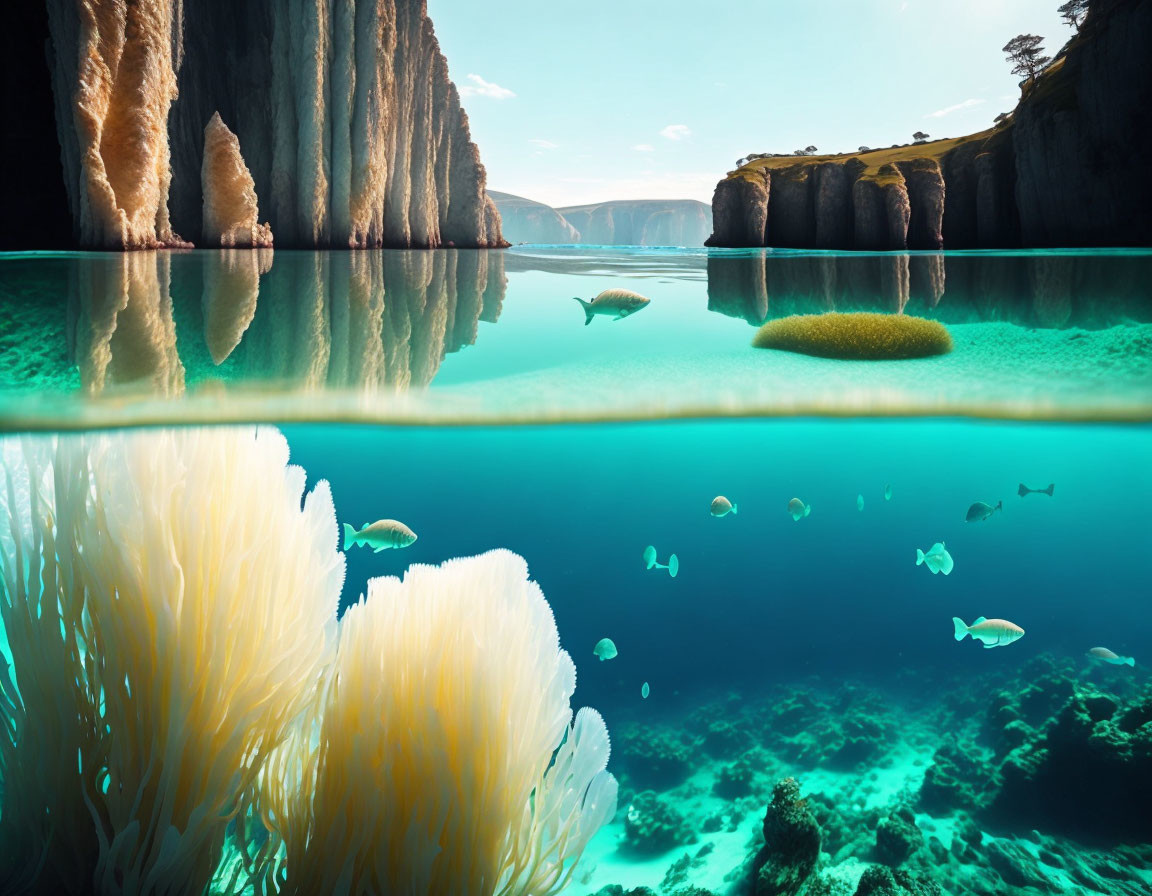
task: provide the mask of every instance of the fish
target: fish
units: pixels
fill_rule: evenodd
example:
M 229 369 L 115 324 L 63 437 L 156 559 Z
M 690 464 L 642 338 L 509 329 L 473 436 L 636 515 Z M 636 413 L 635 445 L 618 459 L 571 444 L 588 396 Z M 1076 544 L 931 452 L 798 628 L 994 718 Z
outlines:
M 344 524 L 344 533 L 345 537 L 344 550 L 357 545 L 361 545 L 373 548 L 375 553 L 388 549 L 398 549 L 408 547 L 417 540 L 417 535 L 405 524 L 396 520 L 384 519 L 371 523 L 367 523 L 358 531 L 348 524 Z
M 679 563 L 676 553 L 671 555 L 667 564 L 660 564 L 657 560 L 657 552 L 654 546 L 650 545 L 645 548 L 643 554 L 643 558 L 647 570 L 655 569 L 668 569 L 670 577 L 674 578 L 678 575 Z
M 983 502 L 975 502 L 969 508 L 966 514 L 965 521 L 970 523 L 973 522 L 987 520 L 995 511 L 1002 511 L 1002 500 L 995 507 Z
M 1033 489 L 1028 487 L 1022 483 L 1020 483 L 1018 489 L 1018 496 L 1023 497 L 1032 493 L 1041 494 L 1045 494 L 1051 497 L 1054 491 L 1054 483 L 1050 483 L 1048 487 L 1043 489 Z
M 961 641 L 969 635 L 975 640 L 981 641 L 986 649 L 1008 645 L 1024 636 L 1025 631 L 1014 623 L 1001 619 L 990 619 L 980 616 L 968 627 L 961 618 L 953 617 L 955 641 Z
M 1094 647 L 1088 651 L 1088 655 L 1095 660 L 1105 663 L 1115 665 L 1123 665 L 1134 666 L 1134 657 L 1123 657 L 1118 655 L 1109 649 L 1102 647 Z
M 799 521 L 802 517 L 807 517 L 810 513 L 811 508 L 798 498 L 792 498 L 788 504 L 788 513 L 792 515 L 794 521 Z
M 608 638 L 602 638 L 594 647 L 593 654 L 598 657 L 601 661 L 609 660 L 616 657 L 618 654 L 617 648 L 612 640 Z
M 954 566 L 953 558 L 945 548 L 945 544 L 941 542 L 933 545 L 927 552 L 917 549 L 916 565 L 926 564 L 929 569 L 934 575 L 941 572 L 946 576 L 950 574 Z
M 892 496 L 892 488 L 890 484 L 885 486 L 884 497 L 885 501 L 890 501 Z
M 862 494 L 858 494 L 857 501 L 856 503 L 858 511 L 862 511 L 864 508 L 864 499 Z
M 641 695 L 643 699 L 648 699 L 650 692 L 650 688 L 648 682 L 643 682 L 641 690 Z
M 586 301 L 578 297 L 572 297 L 583 306 L 586 317 L 585 325 L 591 324 L 594 316 L 598 314 L 612 316 L 614 320 L 620 320 L 645 307 L 650 303 L 650 299 L 632 291 L 621 289 L 609 289 L 601 292 L 590 301 Z
M 730 512 L 734 515 L 738 513 L 737 505 L 733 503 L 724 496 L 718 496 L 712 500 L 710 507 L 711 515 L 718 518 L 726 515 Z

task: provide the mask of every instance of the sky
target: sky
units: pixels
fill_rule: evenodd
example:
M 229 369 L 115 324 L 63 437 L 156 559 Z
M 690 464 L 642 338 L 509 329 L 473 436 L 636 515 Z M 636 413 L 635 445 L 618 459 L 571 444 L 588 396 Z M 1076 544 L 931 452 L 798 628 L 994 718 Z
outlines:
M 957 136 L 987 128 L 998 113 L 1012 109 L 1020 90 L 1000 47 L 1022 31 L 1043 35 L 1050 55 L 1072 35 L 1055 12 L 1060 0 L 757 0 L 723 4 L 706 0 L 428 0 L 428 7 L 488 173 L 488 187 L 559 206 L 629 198 L 693 198 L 709 202 L 715 185 L 741 156 L 754 152 L 788 152 L 814 144 L 823 153 L 908 142 L 918 129 L 934 137 Z

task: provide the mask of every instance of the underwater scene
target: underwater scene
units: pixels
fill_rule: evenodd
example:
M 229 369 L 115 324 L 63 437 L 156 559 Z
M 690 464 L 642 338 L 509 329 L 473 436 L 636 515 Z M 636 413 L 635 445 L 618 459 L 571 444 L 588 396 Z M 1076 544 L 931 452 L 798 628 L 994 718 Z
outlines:
M 832 896 L 836 894 L 1152 894 L 1152 523 L 1152 252 L 1142 249 L 879 252 L 531 245 L 499 250 L 29 252 L 0 254 L 0 893 L 403 893 L 604 896 Z

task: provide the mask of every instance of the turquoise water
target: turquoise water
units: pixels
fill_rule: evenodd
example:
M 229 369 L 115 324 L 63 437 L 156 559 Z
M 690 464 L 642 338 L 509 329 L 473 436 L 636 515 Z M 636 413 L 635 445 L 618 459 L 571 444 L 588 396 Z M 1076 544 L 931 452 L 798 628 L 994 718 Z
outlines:
M 503 547 L 524 557 L 577 669 L 573 707 L 594 706 L 608 725 L 619 810 L 591 841 L 565 893 L 648 887 L 661 896 L 695 886 L 711 894 L 757 892 L 753 880 L 794 872 L 808 893 L 854 893 L 870 866 L 889 868 L 908 893 L 1152 893 L 1152 617 L 1148 616 L 1152 425 L 1152 253 L 1130 252 L 849 254 L 535 247 L 506 252 L 206 253 L 0 256 L 0 430 L 91 431 L 128 423 L 275 422 L 309 483 L 330 482 L 336 524 L 399 519 L 419 535 L 405 550 L 348 549 L 338 612 L 358 603 L 370 579 Z M 784 314 L 830 310 L 904 311 L 945 322 L 956 344 L 950 356 L 905 362 L 844 362 L 752 349 L 754 326 Z M 651 296 L 651 305 L 623 321 L 585 320 L 574 300 L 617 285 Z M 954 637 L 953 616 L 971 624 L 979 615 L 1015 623 L 1025 636 L 996 650 Z M 243 557 L 276 536 L 280 509 L 245 495 L 258 534 L 234 536 Z M 221 520 L 246 485 L 202 483 L 214 512 L 175 519 Z M 954 558 L 951 575 L 934 575 L 915 558 L 940 541 Z M 677 576 L 642 562 L 646 545 L 679 559 Z M 964 522 L 975 501 L 1003 506 L 986 521 Z M 0 514 L 0 545 L 30 520 Z M 708 504 L 724 494 L 739 512 L 715 519 Z M 143 467 L 126 465 L 108 481 L 143 482 Z M 1087 654 L 1100 646 L 1135 664 L 1105 664 Z M 607 636 L 619 655 L 600 662 L 592 648 Z M 498 643 L 492 655 L 519 657 L 524 643 Z M 787 510 L 793 497 L 812 508 L 798 521 Z M 218 586 L 248 581 L 242 562 Z

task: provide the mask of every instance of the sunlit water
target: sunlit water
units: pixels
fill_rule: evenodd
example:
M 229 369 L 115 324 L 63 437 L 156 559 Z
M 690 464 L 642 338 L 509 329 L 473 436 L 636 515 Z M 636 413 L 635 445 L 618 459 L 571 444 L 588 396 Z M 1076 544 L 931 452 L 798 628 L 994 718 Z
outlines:
M 906 805 L 923 839 L 902 863 L 952 893 L 1152 893 L 1152 622 L 1147 558 L 1152 550 L 1152 255 L 1138 252 L 878 255 L 546 248 L 493 252 L 379 253 L 214 253 L 0 256 L 0 415 L 5 431 L 79 429 L 143 422 L 267 420 L 282 423 L 297 464 L 331 482 L 340 523 L 401 518 L 421 536 L 404 551 L 350 550 L 343 605 L 359 597 L 368 578 L 504 546 L 525 556 L 578 668 L 576 703 L 600 709 L 614 738 L 611 768 L 621 780 L 620 813 L 594 840 L 569 892 L 583 896 L 611 883 L 672 893 L 687 884 L 736 893 L 775 782 L 794 775 L 822 823 L 826 892 L 852 892 L 864 865 L 892 858 L 876 850 L 876 825 Z M 753 325 L 784 314 L 832 309 L 901 311 L 944 321 L 957 343 L 952 355 L 918 361 L 848 363 L 752 349 Z M 616 286 L 650 295 L 651 306 L 622 321 L 585 318 L 574 300 Z M 993 650 L 953 638 L 953 617 L 982 617 L 1009 619 L 1027 632 L 1018 642 Z M 1094 692 L 1111 695 L 1108 714 L 1113 746 L 1102 746 L 1067 722 Z M 1001 785 L 1013 748 L 1042 763 L 1032 780 Z M 915 556 L 942 541 L 956 562 L 952 575 L 933 575 Z M 676 578 L 641 561 L 647 544 L 680 561 Z M 1136 659 L 1135 667 L 1098 664 L 1085 654 L 1098 645 Z M 1003 506 L 986 521 L 964 522 L 974 501 Z M 708 503 L 722 493 L 739 513 L 714 519 Z M 591 650 L 608 636 L 620 655 L 601 663 Z M 786 510 L 793 497 L 812 507 L 798 522 Z

